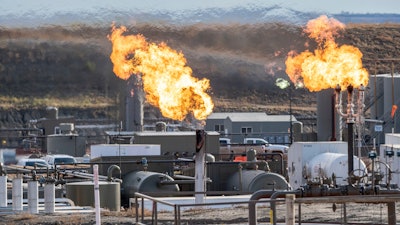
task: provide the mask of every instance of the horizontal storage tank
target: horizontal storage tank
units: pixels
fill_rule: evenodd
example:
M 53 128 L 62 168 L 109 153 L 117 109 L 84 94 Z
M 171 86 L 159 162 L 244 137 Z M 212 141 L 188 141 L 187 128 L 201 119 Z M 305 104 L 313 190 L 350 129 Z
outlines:
M 228 179 L 226 190 L 229 191 L 233 191 L 254 192 L 260 190 L 288 190 L 290 186 L 283 176 L 276 173 L 266 172 L 262 170 L 243 170 L 235 173 Z
M 346 185 L 348 184 L 347 180 L 348 176 L 348 159 L 347 154 L 333 153 L 328 152 L 326 153 L 322 153 L 314 157 L 308 162 L 307 167 L 307 176 L 312 180 L 317 180 L 322 177 L 325 178 L 331 178 L 334 173 L 336 177 L 336 184 L 341 185 Z M 359 176 L 367 175 L 363 172 L 366 171 L 366 166 L 364 162 L 355 156 L 353 158 L 354 171 L 354 175 Z
M 90 206 L 94 207 L 94 183 L 91 181 L 86 181 L 82 182 L 75 182 L 66 184 L 66 197 L 74 202 L 78 206 Z M 119 212 L 120 210 L 121 204 L 120 183 L 116 182 L 109 182 L 99 181 L 100 205 L 101 208 L 105 208 L 111 211 L 115 211 Z
M 146 193 L 155 193 L 159 194 L 171 192 L 178 192 L 179 188 L 177 184 L 172 184 L 167 182 L 173 182 L 174 180 L 173 178 L 165 174 L 161 173 L 146 171 L 134 171 L 126 174 L 123 178 L 122 189 L 124 200 L 128 200 L 129 198 L 133 198 L 135 192 Z
M 347 154 L 347 149 L 348 143 L 341 141 L 331 141 L 327 142 L 294 142 L 290 147 L 288 151 L 288 159 L 287 163 L 288 171 L 288 178 L 291 187 L 295 190 L 301 187 L 307 183 L 306 177 L 306 173 L 305 168 L 309 165 L 309 161 L 316 156 L 326 152 L 343 154 Z

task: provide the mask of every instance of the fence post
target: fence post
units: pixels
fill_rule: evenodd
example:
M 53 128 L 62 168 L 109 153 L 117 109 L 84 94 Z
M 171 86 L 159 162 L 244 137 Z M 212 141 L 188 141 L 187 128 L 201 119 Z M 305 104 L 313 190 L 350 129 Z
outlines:
M 287 194 L 286 197 L 285 201 L 286 203 L 286 225 L 294 225 L 295 223 L 295 212 L 294 208 L 295 200 L 295 195 L 293 194 Z
M 396 207 L 395 202 L 389 202 L 387 203 L 388 209 L 388 225 L 395 225 L 396 223 Z

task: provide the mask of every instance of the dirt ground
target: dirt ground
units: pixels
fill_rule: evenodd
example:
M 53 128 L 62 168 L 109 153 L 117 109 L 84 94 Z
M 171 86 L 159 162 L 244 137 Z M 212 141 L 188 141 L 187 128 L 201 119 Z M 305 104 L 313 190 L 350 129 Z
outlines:
M 335 224 L 368 224 L 388 224 L 388 212 L 386 204 L 366 204 L 352 203 L 345 206 L 341 204 L 301 204 L 301 222 L 320 224 L 326 223 Z M 223 208 L 198 208 L 182 209 L 180 223 L 186 225 L 203 224 L 248 224 L 249 211 L 247 205 L 233 205 Z M 56 224 L 82 224 L 87 225 L 96 224 L 95 212 L 77 213 L 64 213 L 44 214 L 42 213 L 33 215 L 25 212 L 11 214 L 4 214 L 0 216 L 0 224 L 3 225 L 41 224 L 45 225 Z M 102 224 L 136 224 L 135 210 L 128 209 L 117 212 L 102 211 L 100 219 Z M 266 203 L 257 207 L 257 220 L 258 224 L 270 224 L 270 208 Z M 174 212 L 164 210 L 157 213 L 157 220 L 158 224 L 174 224 Z M 277 206 L 277 223 L 285 223 L 286 205 L 280 202 Z M 145 214 L 143 224 L 155 224 L 155 218 L 150 211 L 145 210 Z M 400 203 L 396 203 L 397 224 L 400 224 Z M 299 218 L 299 205 L 296 204 L 295 209 L 296 221 L 298 224 Z M 141 216 L 138 221 L 141 222 Z M 344 216 L 346 213 L 346 220 Z

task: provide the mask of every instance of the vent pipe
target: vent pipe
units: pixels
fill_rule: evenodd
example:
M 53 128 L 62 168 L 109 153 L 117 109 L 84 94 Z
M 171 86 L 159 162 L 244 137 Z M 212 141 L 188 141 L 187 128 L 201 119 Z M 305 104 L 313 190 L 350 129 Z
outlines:
M 143 131 L 143 120 L 144 114 L 143 110 L 144 96 L 143 85 L 142 80 L 140 75 L 134 75 L 129 78 L 127 88 L 125 107 L 125 116 L 126 120 L 125 123 L 125 127 L 127 131 Z

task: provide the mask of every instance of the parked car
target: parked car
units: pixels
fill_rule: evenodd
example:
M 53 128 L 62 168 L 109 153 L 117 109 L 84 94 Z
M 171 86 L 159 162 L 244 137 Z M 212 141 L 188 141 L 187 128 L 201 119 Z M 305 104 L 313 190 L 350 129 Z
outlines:
M 39 167 L 43 167 L 48 168 L 49 166 L 49 165 L 44 159 L 38 158 L 20 158 L 22 159 L 18 160 L 17 165 L 27 167 L 25 166 Z

